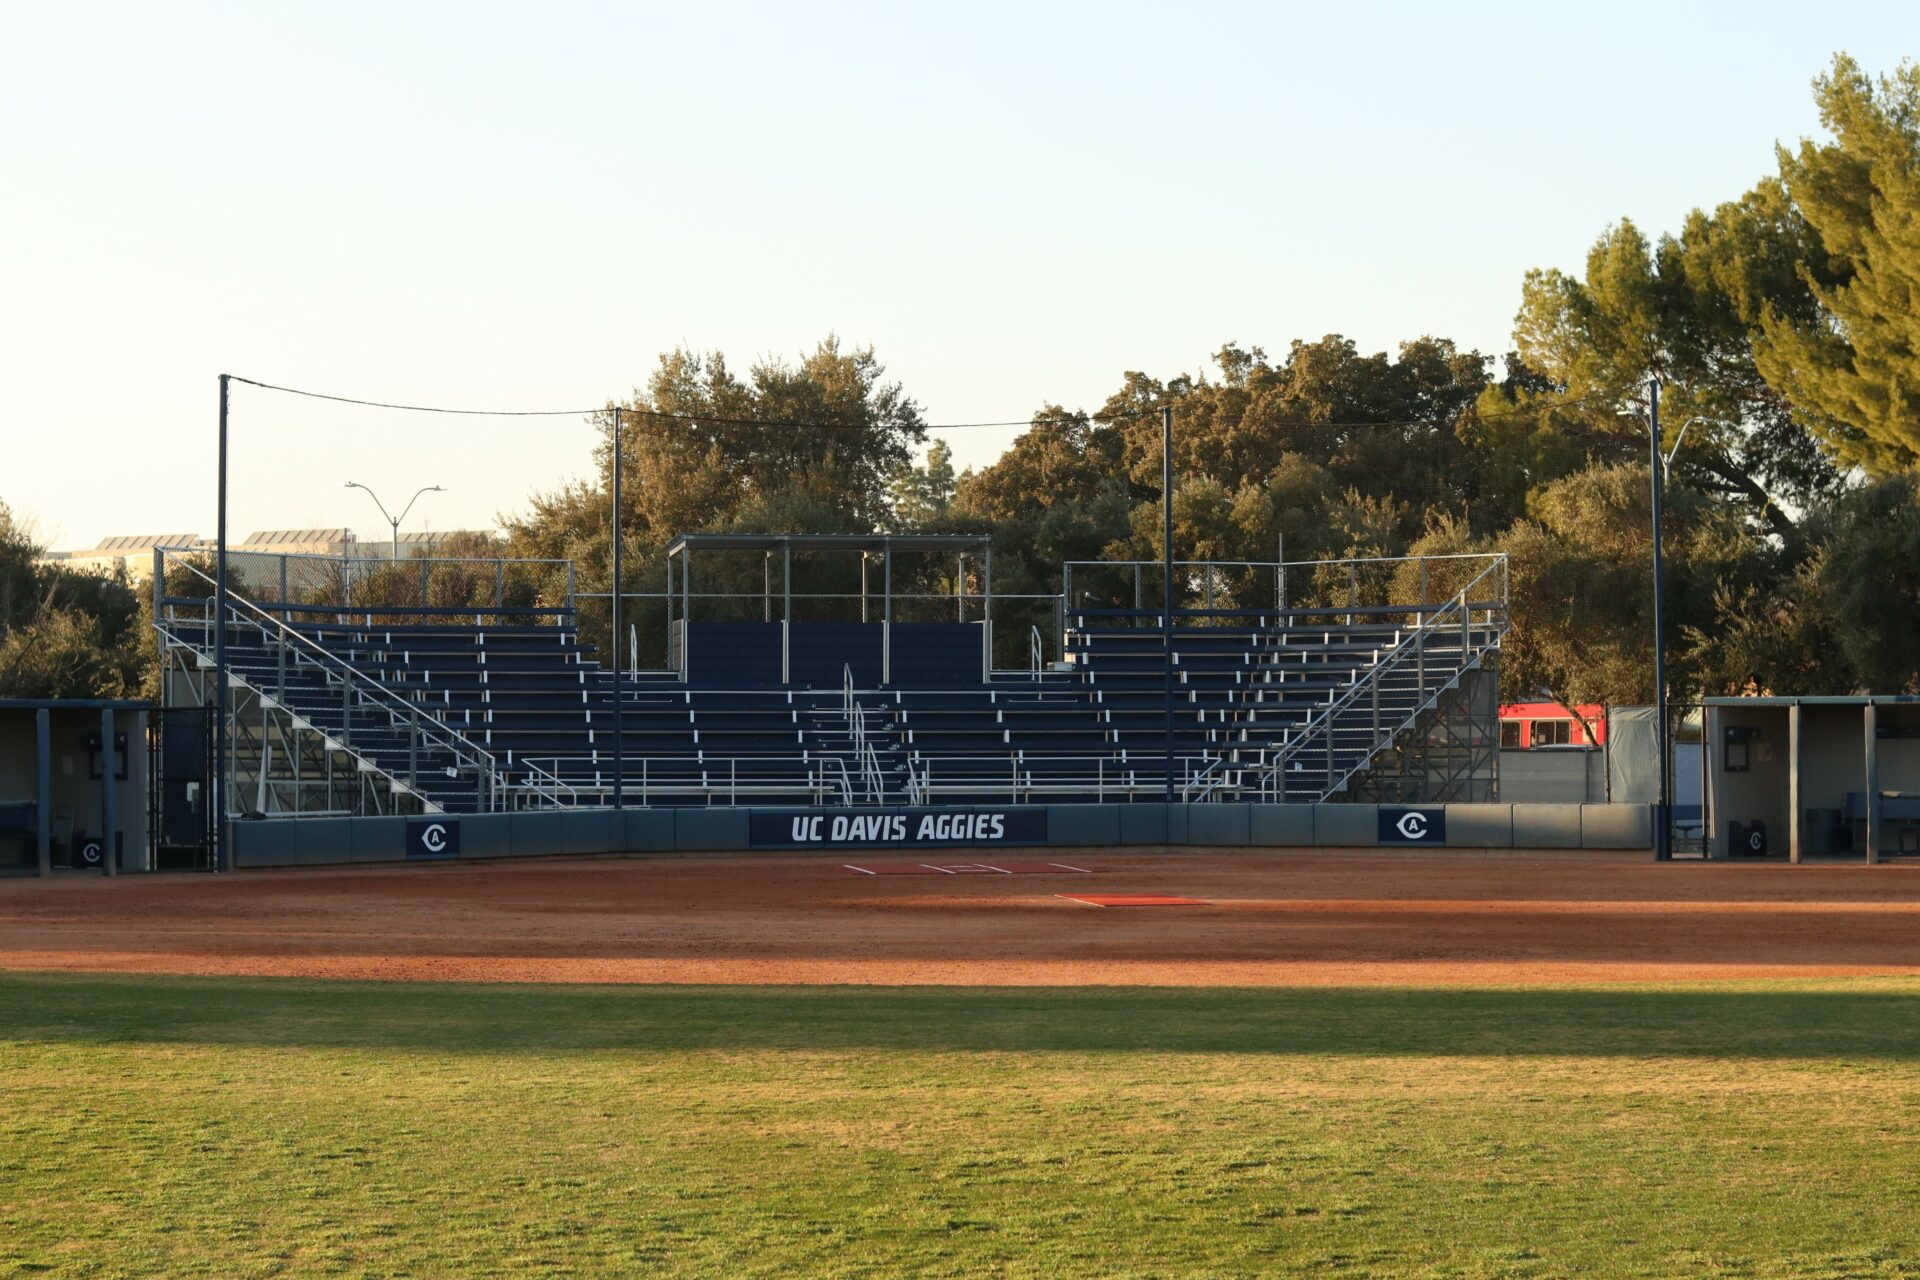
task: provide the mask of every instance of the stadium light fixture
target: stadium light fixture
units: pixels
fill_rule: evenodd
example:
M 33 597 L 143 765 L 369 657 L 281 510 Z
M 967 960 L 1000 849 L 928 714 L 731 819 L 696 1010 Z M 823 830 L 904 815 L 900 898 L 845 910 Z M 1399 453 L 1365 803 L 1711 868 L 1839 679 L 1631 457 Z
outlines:
M 390 524 L 392 536 L 391 547 L 391 561 L 398 563 L 398 539 L 399 527 L 413 506 L 423 494 L 430 492 L 445 492 L 444 488 L 438 485 L 422 487 L 412 497 L 397 517 L 391 515 L 376 493 L 367 485 L 349 481 L 344 487 L 362 489 L 374 500 L 382 515 Z

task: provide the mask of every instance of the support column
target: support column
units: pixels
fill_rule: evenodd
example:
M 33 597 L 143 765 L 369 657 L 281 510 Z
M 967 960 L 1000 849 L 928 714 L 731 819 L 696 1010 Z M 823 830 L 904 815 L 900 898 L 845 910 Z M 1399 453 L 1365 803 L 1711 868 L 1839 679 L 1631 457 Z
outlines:
M 882 684 L 891 683 L 891 627 L 892 581 L 891 548 L 889 542 L 883 549 L 883 626 Z
M 991 610 L 992 600 L 992 550 L 990 542 L 983 551 L 983 618 L 990 623 L 992 616 Z
M 860 605 L 860 621 L 864 624 L 869 621 L 869 608 L 868 604 L 869 588 L 869 553 L 863 550 L 861 554 L 860 573 L 861 598 Z
M 956 556 L 956 569 L 955 594 L 957 611 L 956 620 L 963 624 L 965 620 L 965 576 L 964 553 Z
M 36 756 L 36 846 L 38 874 L 43 877 L 51 875 L 51 788 L 52 752 L 49 708 L 41 707 L 35 710 Z
M 1864 728 L 1866 811 L 1866 861 L 1869 866 L 1880 861 L 1881 813 L 1882 805 L 1881 801 L 1877 747 L 1877 706 L 1870 701 L 1864 705 L 1863 714 Z
M 1802 706 L 1797 700 L 1788 706 L 1788 753 L 1789 861 L 1794 864 L 1801 863 L 1803 852 L 1802 765 Z
M 1708 706 L 1703 711 L 1703 740 L 1707 746 L 1702 760 L 1703 816 L 1706 859 L 1711 860 L 1718 830 L 1719 794 L 1716 775 L 1724 758 L 1724 747 L 1721 737 L 1722 726 L 1718 707 Z M 1611 734 L 1607 750 L 1611 751 Z
M 117 829 L 114 733 L 115 716 L 111 708 L 103 708 L 101 712 L 102 771 L 101 788 L 102 818 L 102 861 L 104 874 L 110 877 L 117 875 L 116 840 Z

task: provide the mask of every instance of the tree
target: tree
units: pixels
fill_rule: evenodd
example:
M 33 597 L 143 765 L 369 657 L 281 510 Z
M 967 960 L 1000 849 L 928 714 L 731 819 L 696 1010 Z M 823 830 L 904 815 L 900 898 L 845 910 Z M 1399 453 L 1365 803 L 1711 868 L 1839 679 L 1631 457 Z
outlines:
M 42 550 L 27 528 L 0 502 L 0 697 L 53 698 L 112 698 L 151 695 L 157 680 L 157 667 L 142 599 L 133 589 L 123 569 L 111 575 L 75 572 L 55 564 L 40 563 Z
M 1816 240 L 1799 274 L 1819 306 L 1811 316 L 1777 308 L 1763 316 L 1758 356 L 1761 372 L 1801 410 L 1839 460 L 1877 476 L 1920 469 L 1920 65 L 1909 63 L 1874 83 L 1852 58 L 1840 54 L 1814 87 L 1821 118 L 1835 140 L 1823 145 L 1804 139 L 1797 150 L 1779 149 L 1782 182 Z
M 905 531 L 926 526 L 944 517 L 952 506 L 957 487 L 951 449 L 943 439 L 935 439 L 929 447 L 924 466 L 905 465 L 898 470 L 890 485 L 891 527 Z
M 1547 486 L 1534 498 L 1529 515 L 1484 549 L 1505 550 L 1510 556 L 1512 629 L 1502 648 L 1503 681 L 1511 694 L 1545 687 L 1570 703 L 1652 701 L 1651 564 L 1651 492 L 1649 464 L 1642 462 L 1590 468 Z M 1664 527 L 1670 636 L 1689 629 L 1704 634 L 1717 625 L 1720 599 L 1742 596 L 1768 579 L 1768 563 L 1737 512 L 1694 491 L 1670 489 Z M 1683 649 L 1671 654 L 1669 678 L 1679 690 L 1700 688 L 1705 664 L 1701 652 Z M 1445 529 L 1423 551 L 1445 540 Z
M 1761 375 L 1755 347 L 1764 314 L 1812 315 L 1814 300 L 1798 269 L 1808 251 L 1809 235 L 1778 184 L 1768 181 L 1710 214 L 1694 210 L 1680 235 L 1650 242 L 1630 220 L 1606 229 L 1588 254 L 1584 278 L 1546 269 L 1527 273 L 1515 330 L 1515 355 L 1531 385 L 1513 401 L 1555 407 L 1551 443 L 1609 464 L 1644 453 L 1644 424 L 1636 409 L 1650 377 L 1662 380 L 1664 447 L 1682 439 L 1674 478 L 1716 499 L 1735 503 L 1777 537 L 1795 537 L 1790 509 L 1829 491 L 1840 481 L 1784 395 Z
M 1903 475 L 1863 485 L 1810 514 L 1806 522 L 1812 552 L 1770 589 L 1728 593 L 1717 604 L 1722 624 L 1715 633 L 1694 629 L 1687 638 L 1703 656 L 1713 682 L 1728 692 L 1788 692 L 1807 695 L 1920 692 L 1920 650 L 1912 641 L 1920 632 L 1920 479 Z

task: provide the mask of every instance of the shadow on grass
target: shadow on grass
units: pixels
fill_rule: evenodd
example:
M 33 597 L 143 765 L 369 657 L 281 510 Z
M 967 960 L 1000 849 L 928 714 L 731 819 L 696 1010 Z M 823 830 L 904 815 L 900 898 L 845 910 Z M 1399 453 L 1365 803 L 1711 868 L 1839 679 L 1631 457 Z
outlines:
M 1164 1052 L 1260 1054 L 1706 1056 L 1729 1058 L 1920 1058 L 1920 981 L 1863 991 L 1820 989 L 1544 989 L 1496 990 L 1325 989 L 709 987 L 397 984 L 253 979 L 0 974 L 0 1040 L 52 1042 L 152 1042 L 526 1053 L 705 1049 Z

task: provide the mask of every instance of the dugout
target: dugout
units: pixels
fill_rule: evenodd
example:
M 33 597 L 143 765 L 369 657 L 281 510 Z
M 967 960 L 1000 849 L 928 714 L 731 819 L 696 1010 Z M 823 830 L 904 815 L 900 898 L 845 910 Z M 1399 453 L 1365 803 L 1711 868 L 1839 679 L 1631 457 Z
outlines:
M 1785 854 L 1793 863 L 1815 857 L 1858 858 L 1872 864 L 1891 854 L 1920 855 L 1920 696 L 1871 696 L 1706 698 L 1708 849 L 1713 857 Z
M 57 866 L 106 871 L 151 869 L 148 729 L 150 704 L 144 701 L 0 699 L 0 873 L 49 875 Z

